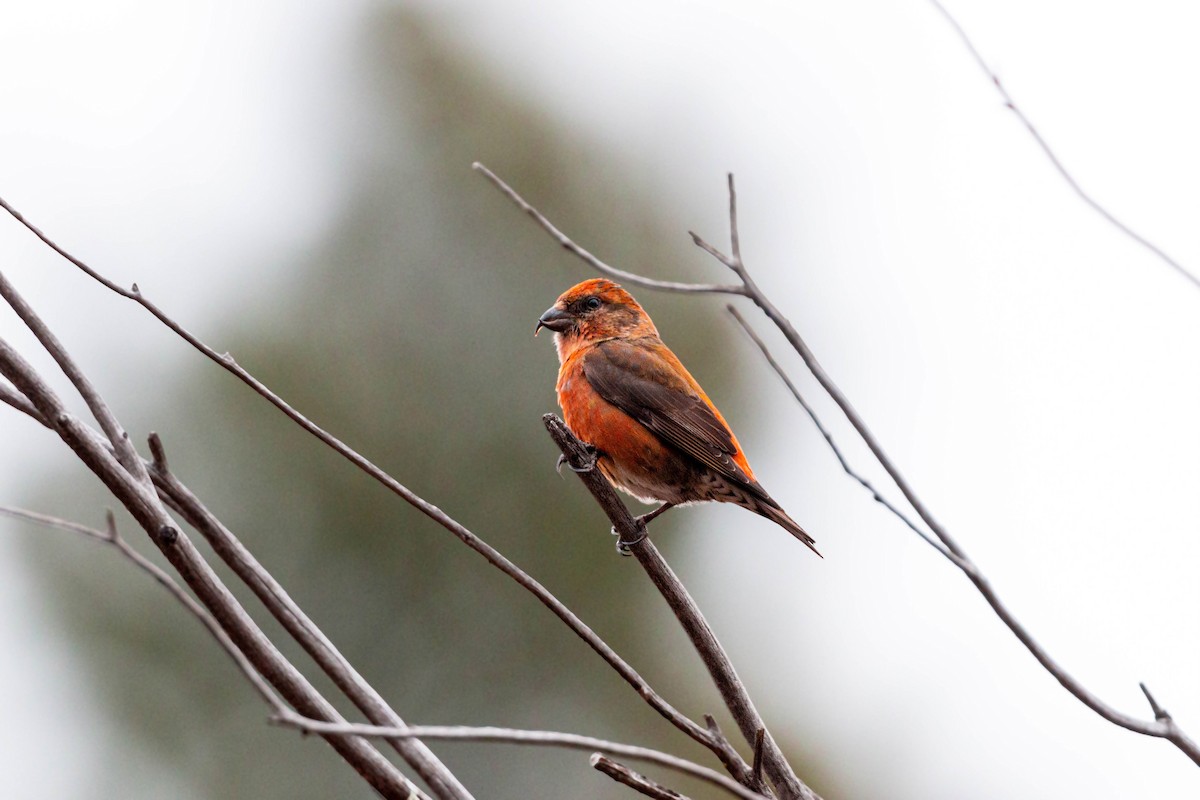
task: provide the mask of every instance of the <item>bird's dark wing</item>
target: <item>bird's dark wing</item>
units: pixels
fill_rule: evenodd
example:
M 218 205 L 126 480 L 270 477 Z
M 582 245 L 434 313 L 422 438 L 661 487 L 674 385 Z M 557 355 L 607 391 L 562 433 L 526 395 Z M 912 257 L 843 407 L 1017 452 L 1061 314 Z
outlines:
M 624 340 L 615 339 L 602 342 L 584 356 L 583 374 L 595 391 L 605 400 L 635 419 L 667 444 L 695 459 L 724 477 L 734 481 L 774 505 L 766 492 L 732 459 L 737 450 L 730 431 L 716 415 L 706 401 L 678 373 L 682 366 L 657 339 L 652 347 L 640 346 Z

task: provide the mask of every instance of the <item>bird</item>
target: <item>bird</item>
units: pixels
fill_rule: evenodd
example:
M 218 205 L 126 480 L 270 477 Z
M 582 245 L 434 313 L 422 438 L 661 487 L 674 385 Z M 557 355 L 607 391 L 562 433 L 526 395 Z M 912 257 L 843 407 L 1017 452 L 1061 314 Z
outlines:
M 560 364 L 556 388 L 565 423 L 574 435 L 594 450 L 595 465 L 614 486 L 645 503 L 662 505 L 637 519 L 646 524 L 670 508 L 704 502 L 732 503 L 777 523 L 819 555 L 814 540 L 759 484 L 739 443 L 720 411 L 662 339 L 649 315 L 627 291 L 613 281 L 595 277 L 569 288 L 539 317 L 534 334 L 545 328 L 551 330 Z

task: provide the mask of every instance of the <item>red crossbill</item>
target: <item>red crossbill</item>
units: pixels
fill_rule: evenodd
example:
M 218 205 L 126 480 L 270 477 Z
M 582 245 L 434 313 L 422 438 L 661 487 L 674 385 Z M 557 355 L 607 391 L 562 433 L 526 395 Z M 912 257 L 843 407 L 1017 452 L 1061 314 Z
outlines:
M 815 551 L 814 540 L 763 490 L 725 419 L 693 377 L 661 339 L 651 319 L 628 292 L 606 279 L 591 279 L 568 289 L 540 318 L 534 334 L 543 327 L 553 330 L 560 365 L 556 391 L 566 424 L 579 439 L 595 448 L 597 467 L 616 487 L 645 502 L 663 504 L 640 519 L 647 522 L 673 506 L 709 501 L 732 503 L 772 520 Z

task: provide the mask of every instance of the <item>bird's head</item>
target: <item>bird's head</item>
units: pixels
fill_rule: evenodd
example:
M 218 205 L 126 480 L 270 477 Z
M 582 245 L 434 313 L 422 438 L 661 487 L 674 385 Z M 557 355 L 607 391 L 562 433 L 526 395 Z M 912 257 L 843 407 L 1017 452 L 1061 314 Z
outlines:
M 542 327 L 552 330 L 561 355 L 567 350 L 584 343 L 616 338 L 628 338 L 658 335 L 653 322 L 632 296 L 617 284 L 601 277 L 582 282 L 564 292 L 550 308 L 542 314 L 535 329 L 535 336 Z

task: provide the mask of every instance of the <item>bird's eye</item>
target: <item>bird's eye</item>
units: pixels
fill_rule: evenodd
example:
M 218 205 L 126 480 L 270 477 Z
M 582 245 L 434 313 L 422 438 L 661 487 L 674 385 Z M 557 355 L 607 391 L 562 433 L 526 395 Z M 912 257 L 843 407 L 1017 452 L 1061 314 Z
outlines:
M 589 310 L 597 310 L 602 304 L 601 300 L 597 297 L 593 296 L 588 298 L 584 302 L 584 307 Z

